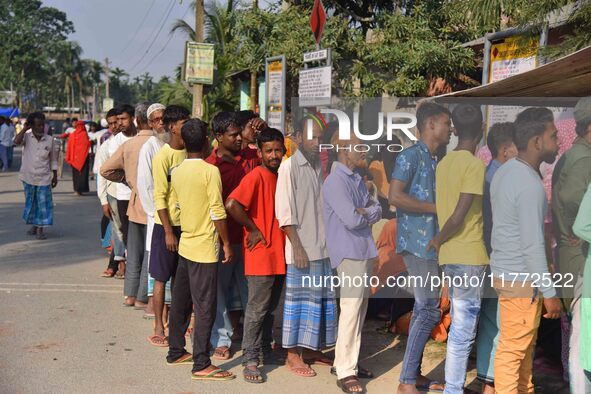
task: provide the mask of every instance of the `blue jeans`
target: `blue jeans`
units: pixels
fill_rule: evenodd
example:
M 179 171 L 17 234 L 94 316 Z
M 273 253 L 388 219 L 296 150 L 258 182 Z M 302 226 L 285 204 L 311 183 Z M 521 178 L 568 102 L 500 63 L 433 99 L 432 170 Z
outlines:
M 238 286 L 238 288 L 243 308 L 245 307 L 248 299 L 248 287 L 244 271 L 244 262 L 242 249 L 242 245 L 232 245 L 234 255 L 232 263 L 221 263 L 223 256 L 223 249 L 220 253 L 220 262 L 218 265 L 218 277 L 217 284 L 218 288 L 216 316 L 210 340 L 213 348 L 225 346 L 230 347 L 233 333 L 233 328 L 229 316 L 228 304 L 232 295 L 232 286 Z
M 468 360 L 476 335 L 478 320 L 480 312 L 484 278 L 487 265 L 476 265 L 448 264 L 443 267 L 444 274 L 451 279 L 449 285 L 449 296 L 451 304 L 451 311 L 452 323 L 448 337 L 445 370 L 446 383 L 444 393 L 449 394 L 463 394 Z
M 404 384 L 416 384 L 416 380 L 421 371 L 421 366 L 424 349 L 434 327 L 439 323 L 441 316 L 439 305 L 439 288 L 432 288 L 429 282 L 421 284 L 417 282 L 417 285 L 413 287 L 413 291 L 415 300 L 404 359 L 399 381 Z M 406 254 L 402 257 L 409 275 L 409 280 L 414 280 L 420 278 L 424 281 L 429 277 L 439 276 L 439 266 L 437 260 L 432 260 L 420 258 L 411 254 Z

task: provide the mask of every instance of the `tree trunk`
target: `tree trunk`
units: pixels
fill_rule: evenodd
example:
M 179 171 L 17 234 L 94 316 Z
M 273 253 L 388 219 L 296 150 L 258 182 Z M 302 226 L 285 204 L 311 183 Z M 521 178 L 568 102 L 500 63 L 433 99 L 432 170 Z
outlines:
M 256 112 L 256 107 L 258 103 L 258 92 L 257 75 L 256 71 L 251 70 L 250 77 L 250 90 L 251 106 L 251 110 Z

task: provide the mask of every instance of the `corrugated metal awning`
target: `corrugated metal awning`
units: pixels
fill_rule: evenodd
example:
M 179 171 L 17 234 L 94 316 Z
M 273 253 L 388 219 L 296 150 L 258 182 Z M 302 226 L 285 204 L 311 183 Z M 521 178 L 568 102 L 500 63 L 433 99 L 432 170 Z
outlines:
M 534 105 L 538 102 L 545 105 L 568 106 L 574 106 L 579 98 L 591 95 L 591 45 L 574 53 L 550 62 L 535 69 L 492 83 L 435 97 L 433 99 L 439 102 L 457 102 L 459 98 L 471 98 L 473 102 L 483 104 L 526 105 Z

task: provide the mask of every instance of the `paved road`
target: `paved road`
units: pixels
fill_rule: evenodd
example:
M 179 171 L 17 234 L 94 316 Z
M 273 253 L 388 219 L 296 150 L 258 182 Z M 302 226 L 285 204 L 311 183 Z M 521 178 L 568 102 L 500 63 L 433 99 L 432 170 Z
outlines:
M 54 191 L 55 225 L 49 229 L 47 241 L 37 241 L 26 235 L 27 228 L 22 221 L 23 191 L 16 172 L 0 173 L 0 393 L 217 393 L 298 393 L 305 392 L 340 393 L 327 367 L 314 367 L 319 375 L 314 378 L 298 378 L 282 367 L 269 365 L 268 382 L 263 385 L 248 384 L 241 379 L 240 353 L 223 365 L 240 376 L 230 382 L 191 382 L 189 366 L 168 367 L 165 363 L 166 349 L 151 347 L 145 338 L 150 334 L 151 323 L 141 318 L 142 312 L 122 307 L 122 280 L 99 278 L 107 262 L 106 254 L 99 246 L 99 228 L 100 208 L 96 196 L 74 197 L 69 172 L 65 170 L 64 177 Z M 373 370 L 377 377 L 366 385 L 370 393 L 392 392 L 396 386 L 403 356 L 405 339 L 377 332 L 378 322 L 369 322 L 365 328 L 362 356 L 364 366 Z M 441 380 L 443 376 L 445 349 L 442 344 L 429 343 L 423 370 L 433 378 Z M 468 380 L 471 388 L 478 389 L 479 385 L 474 382 L 475 371 L 471 369 Z

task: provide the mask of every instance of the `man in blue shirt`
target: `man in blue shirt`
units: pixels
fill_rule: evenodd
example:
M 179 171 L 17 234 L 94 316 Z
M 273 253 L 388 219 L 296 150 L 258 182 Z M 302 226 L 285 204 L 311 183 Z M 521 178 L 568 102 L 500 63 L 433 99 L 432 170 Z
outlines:
M 353 171 L 361 160 L 365 160 L 365 153 L 338 149 L 337 160 L 323 186 L 323 207 L 327 246 L 332 267 L 342 281 L 340 285 L 340 299 L 339 332 L 336 343 L 334 365 L 338 378 L 337 385 L 347 392 L 363 392 L 358 377 L 358 360 L 361 342 L 361 333 L 368 305 L 369 287 L 367 283 L 359 285 L 359 280 L 372 274 L 377 255 L 377 251 L 370 226 L 380 220 L 382 211 L 379 202 L 371 197 L 361 176 Z M 354 138 L 350 140 L 333 142 L 334 146 L 351 148 L 362 141 Z
M 421 375 L 421 365 L 424 348 L 432 330 L 440 320 L 439 301 L 439 289 L 427 282 L 429 277 L 439 276 L 439 267 L 435 249 L 427 250 L 427 246 L 437 233 L 438 229 L 435 202 L 435 170 L 437 162 L 436 153 L 439 148 L 448 144 L 451 136 L 451 124 L 450 113 L 446 108 L 434 103 L 428 102 L 418 106 L 416 116 L 420 139 L 415 145 L 402 151 L 397 158 L 393 173 L 389 193 L 389 203 L 397 208 L 397 253 L 402 254 L 410 277 L 418 281 L 413 289 L 415 301 L 407 344 L 397 393 L 418 393 L 417 389 L 442 390 L 442 385 Z

